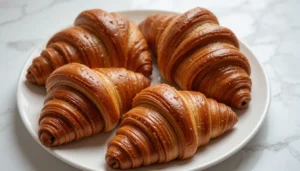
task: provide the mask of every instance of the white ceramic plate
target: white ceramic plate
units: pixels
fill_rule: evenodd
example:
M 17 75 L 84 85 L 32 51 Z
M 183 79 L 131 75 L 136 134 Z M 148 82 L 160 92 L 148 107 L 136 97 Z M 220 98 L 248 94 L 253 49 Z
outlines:
M 151 166 L 143 167 L 134 170 L 188 170 L 203 169 L 211 166 L 224 160 L 238 151 L 253 137 L 260 127 L 268 110 L 270 98 L 270 90 L 268 81 L 265 73 L 262 67 L 252 52 L 244 43 L 240 41 L 240 49 L 248 58 L 252 69 L 251 78 L 253 83 L 252 90 L 252 100 L 248 109 L 238 113 L 239 117 L 239 121 L 233 130 L 227 133 L 223 136 L 211 141 L 207 146 L 199 149 L 193 158 L 182 161 L 175 161 L 165 164 L 156 164 Z M 75 142 L 55 148 L 47 148 L 43 146 L 46 150 L 58 158 L 71 165 L 84 170 L 101 170 L 110 169 L 106 166 L 105 159 L 105 155 L 107 147 L 107 143 L 115 134 L 116 129 L 109 133 L 103 133 Z M 38 56 L 44 46 L 37 49 L 29 58 L 22 70 L 19 78 L 17 95 L 18 107 L 21 117 L 26 127 L 35 140 L 41 145 L 37 135 L 38 129 L 38 120 L 41 108 L 42 108 L 45 92 L 44 88 L 38 87 L 30 84 L 25 81 L 26 70 L 31 63 L 33 58 Z M 139 11 L 127 11 L 119 12 L 127 16 L 132 20 L 138 23 L 151 14 L 156 13 L 167 13 L 164 11 Z M 161 82 L 160 75 L 155 65 L 152 77 L 152 85 Z

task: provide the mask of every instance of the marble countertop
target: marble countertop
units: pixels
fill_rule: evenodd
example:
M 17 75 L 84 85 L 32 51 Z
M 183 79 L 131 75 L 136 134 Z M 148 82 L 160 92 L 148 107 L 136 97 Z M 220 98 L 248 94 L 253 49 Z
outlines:
M 77 14 L 83 10 L 93 8 L 100 8 L 110 11 L 138 9 L 162 9 L 183 12 L 196 6 L 201 6 L 210 9 L 219 17 L 221 24 L 230 28 L 236 33 L 238 37 L 248 43 L 263 65 L 271 84 L 272 96 L 270 108 L 267 117 L 258 133 L 248 145 L 227 160 L 208 169 L 212 171 L 230 170 L 234 171 L 265 170 L 283 170 L 296 171 L 300 170 L 300 107 L 298 103 L 300 99 L 300 58 L 298 57 L 300 40 L 300 23 L 299 16 L 300 1 L 296 0 L 203 0 L 199 1 L 189 0 L 180 1 L 172 0 L 131 0 L 127 1 L 119 0 L 100 1 L 60 0 L 45 1 L 35 0 L 0 0 L 0 78 L 1 82 L 0 95 L 0 159 L 1 163 L 0 170 L 77 170 L 52 156 L 39 146 L 26 130 L 19 116 L 16 103 L 16 90 L 18 77 L 21 69 L 30 53 L 56 31 L 72 23 Z

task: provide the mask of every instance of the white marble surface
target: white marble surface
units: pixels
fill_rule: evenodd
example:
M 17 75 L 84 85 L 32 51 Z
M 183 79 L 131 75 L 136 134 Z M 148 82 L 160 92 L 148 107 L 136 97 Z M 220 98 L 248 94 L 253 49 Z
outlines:
M 132 0 L 128 1 L 118 0 L 101 1 L 57 0 L 48 1 L 32 0 L 0 0 L 0 78 L 1 82 L 0 95 L 0 170 L 77 170 L 55 158 L 39 146 L 26 130 L 20 119 L 16 104 L 16 87 L 19 73 L 29 54 L 47 38 L 60 29 L 71 24 L 80 11 L 91 8 L 102 8 L 108 11 L 139 9 L 162 9 L 183 12 L 196 6 L 201 6 L 210 9 L 219 17 L 221 24 L 230 28 L 243 40 L 249 44 L 265 68 L 272 87 L 272 97 L 270 109 L 263 125 L 258 133 L 248 145 L 229 159 L 208 169 L 210 171 L 230 170 L 234 171 L 265 170 L 278 170 L 300 171 L 300 107 L 298 103 L 300 99 L 300 58 L 298 57 L 300 40 L 300 23 L 299 16 L 300 1 L 296 0 L 203 0 L 199 1 L 191 0 L 178 1 L 168 0 Z

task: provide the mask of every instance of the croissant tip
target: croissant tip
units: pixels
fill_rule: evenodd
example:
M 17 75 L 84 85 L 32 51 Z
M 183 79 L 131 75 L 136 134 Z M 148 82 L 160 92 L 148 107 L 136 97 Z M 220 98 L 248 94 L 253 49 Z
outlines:
M 32 70 L 28 70 L 26 76 L 27 81 L 33 84 L 37 84 L 38 83 L 34 75 L 31 71 Z
M 245 98 L 241 98 L 238 103 L 237 102 L 235 107 L 234 105 L 235 108 L 240 109 L 244 109 L 248 108 L 249 104 L 251 100 L 251 97 L 243 97 Z
M 54 140 L 55 142 L 55 137 L 51 134 L 49 132 L 43 131 L 40 135 L 39 137 L 41 142 L 42 142 L 42 144 L 48 147 L 51 146 L 53 146 Z
M 107 164 L 110 168 L 117 169 L 129 169 L 134 167 L 132 161 L 133 163 L 133 160 L 128 153 L 131 150 L 127 151 L 126 149 L 126 151 L 121 147 L 117 145 L 111 144 L 109 143 L 106 155 L 105 154 L 105 159 Z M 113 142 L 117 139 L 112 139 L 111 142 Z M 118 137 L 124 140 L 122 137 Z M 118 141 L 121 139 L 117 140 Z
M 240 105 L 241 108 L 247 108 L 249 104 L 249 100 L 243 100 Z
M 25 78 L 26 76 L 26 80 L 30 83 L 41 86 L 44 86 L 45 84 L 42 79 L 43 79 L 41 75 L 39 74 L 41 74 L 35 65 L 31 65 L 28 69 Z
M 120 167 L 120 164 L 118 160 L 114 157 L 109 155 L 107 155 L 105 159 L 106 159 L 106 162 L 110 168 L 117 169 L 121 168 Z

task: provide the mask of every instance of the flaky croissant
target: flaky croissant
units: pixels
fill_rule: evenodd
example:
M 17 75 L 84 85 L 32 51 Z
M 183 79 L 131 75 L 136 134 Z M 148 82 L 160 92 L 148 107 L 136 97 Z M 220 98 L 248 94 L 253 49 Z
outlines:
M 210 139 L 220 136 L 226 131 L 232 128 L 238 120 L 236 114 L 227 106 L 212 99 L 207 98 L 199 92 L 185 91 L 179 91 L 165 84 L 160 84 L 143 90 L 135 97 L 132 104 L 133 108 L 125 114 L 123 116 L 120 127 L 117 132 L 115 137 L 110 140 L 106 155 L 106 162 L 112 168 L 124 169 L 135 168 L 144 165 L 149 165 L 155 163 L 165 163 L 175 159 L 185 159 L 193 156 L 199 147 L 208 143 Z
M 214 98 L 218 101 L 239 109 L 246 108 L 251 100 L 251 90 L 250 67 L 248 60 L 239 50 L 239 43 L 234 33 L 230 30 L 219 25 L 218 21 L 215 15 L 207 10 L 199 7 L 188 11 L 181 15 L 173 14 L 157 14 L 149 16 L 139 25 L 139 27 L 147 40 L 150 48 L 157 54 L 158 66 L 163 77 L 169 82 L 178 84 L 183 90 L 194 90 L 202 92 L 208 97 Z
M 111 131 L 117 124 L 122 114 L 130 109 L 132 100 L 137 93 L 150 85 L 150 80 L 145 77 L 141 74 L 132 72 L 122 68 L 100 68 L 90 69 L 84 65 L 76 63 L 72 63 L 63 66 L 55 70 L 50 76 L 46 83 L 47 93 L 43 109 L 42 109 L 39 121 L 39 129 L 38 133 L 40 141 L 46 146 L 55 146 L 71 142 L 92 135 L 101 131 Z
M 137 25 L 122 15 L 115 13 L 111 13 L 98 9 L 83 11 L 76 19 L 73 27 L 68 28 L 57 33 L 49 40 L 45 50 L 42 51 L 41 55 L 33 60 L 32 64 L 28 69 L 26 77 L 29 82 L 39 85 L 44 85 L 50 74 L 57 68 L 68 63 L 75 62 L 85 64 L 91 68 L 110 67 L 123 67 L 129 70 L 142 73 L 146 76 L 150 76 L 152 72 L 152 62 L 146 41 L 145 40 Z

